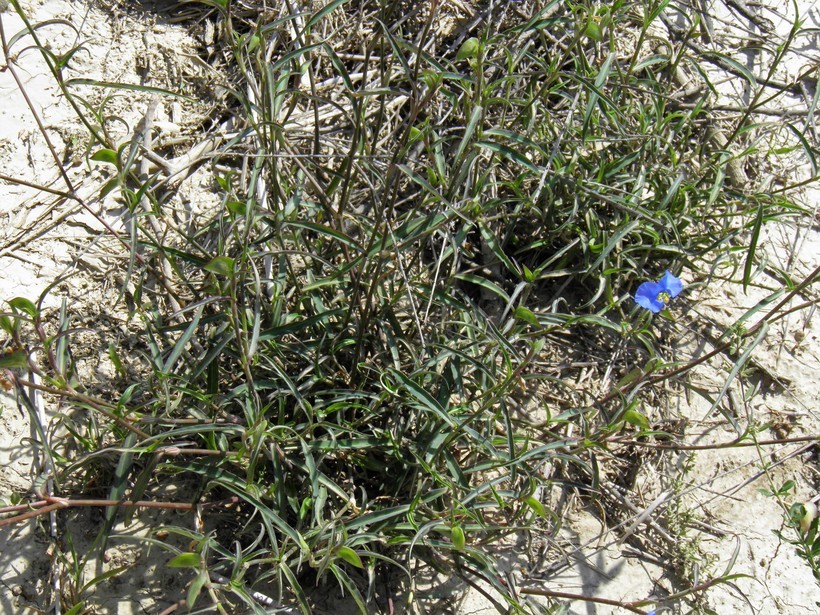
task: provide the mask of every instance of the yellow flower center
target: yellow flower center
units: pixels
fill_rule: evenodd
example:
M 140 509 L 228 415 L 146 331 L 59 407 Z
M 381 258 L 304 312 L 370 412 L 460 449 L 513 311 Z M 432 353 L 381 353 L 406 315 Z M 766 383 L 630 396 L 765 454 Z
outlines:
M 671 298 L 671 297 L 668 292 L 663 291 L 658 294 L 657 299 L 666 305 L 670 302 Z

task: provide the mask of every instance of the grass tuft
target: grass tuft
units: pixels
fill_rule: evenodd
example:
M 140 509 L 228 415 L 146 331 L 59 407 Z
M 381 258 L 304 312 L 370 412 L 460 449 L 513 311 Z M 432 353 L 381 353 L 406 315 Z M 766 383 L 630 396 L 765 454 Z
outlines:
M 700 22 L 681 5 L 620 1 L 610 5 L 558 1 L 391 3 L 373 0 L 273 4 L 217 0 L 185 3 L 169 13 L 180 21 L 208 23 L 217 32 L 210 60 L 229 82 L 213 113 L 215 149 L 183 171 L 205 164 L 220 204 L 185 223 L 175 210 L 176 184 L 146 162 L 157 158 L 150 127 L 121 144 L 111 135 L 110 90 L 156 101 L 181 96 L 174 87 L 112 83 L 71 75 L 72 59 L 82 48 L 50 52 L 38 33 L 63 21 L 34 24 L 2 44 L 11 68 L 14 45 L 32 45 L 43 53 L 61 90 L 89 131 L 88 159 L 110 166 L 111 174 L 95 199 L 116 195 L 125 208 L 122 233 L 106 226 L 124 245 L 120 299 L 137 339 L 133 353 L 104 340 L 117 378 L 105 386 L 73 361 L 80 334 L 65 303 L 58 315 L 25 299 L 12 300 L 0 323 L 15 350 L 0 360 L 18 388 L 44 391 L 62 408 L 38 443 L 48 457 L 55 489 L 33 505 L 37 515 L 63 508 L 97 507 L 105 512 L 93 550 L 82 556 L 70 545 L 61 551 L 66 610 L 91 609 L 93 587 L 128 570 L 115 567 L 88 579 L 86 569 L 139 511 L 151 507 L 188 511 L 184 517 L 165 516 L 145 543 L 166 551 L 187 582 L 186 604 L 229 612 L 280 605 L 310 613 L 312 584 L 331 578 L 364 614 L 382 608 L 399 586 L 412 604 L 416 562 L 459 576 L 485 593 L 501 612 L 538 612 L 529 595 L 564 601 L 577 596 L 514 586 L 497 549 L 515 536 L 555 536 L 562 516 L 551 493 L 576 491 L 605 509 L 615 506 L 604 486 L 613 474 L 627 490 L 636 471 L 624 454 L 650 441 L 683 443 L 683 434 L 669 434 L 651 404 L 711 356 L 725 354 L 735 361 L 710 407 L 735 428 L 739 446 L 755 427 L 732 412 L 727 399 L 736 379 L 744 379 L 756 347 L 818 274 L 795 280 L 785 269 L 773 272 L 781 286 L 718 339 L 707 358 L 682 360 L 664 344 L 668 334 L 691 323 L 698 289 L 731 280 L 753 289 L 770 270 L 761 249 L 761 235 L 770 224 L 805 217 L 788 184 L 775 189 L 750 177 L 765 156 L 777 158 L 784 131 L 759 116 L 790 88 L 777 88 L 775 71 L 801 31 L 799 21 L 783 41 L 762 43 L 775 57 L 767 75 L 755 75 L 735 59 L 697 44 Z M 668 270 L 689 280 L 689 288 L 658 318 L 640 310 L 631 298 L 638 285 Z M 721 120 L 717 90 L 705 62 L 741 76 L 752 94 L 743 108 Z M 666 600 L 680 601 L 738 577 L 728 571 L 707 581 L 694 579 Z M 816 156 L 804 126 L 792 125 L 798 148 Z M 631 612 L 646 612 L 648 599 L 616 603 Z M 66 175 L 65 198 L 80 199 Z

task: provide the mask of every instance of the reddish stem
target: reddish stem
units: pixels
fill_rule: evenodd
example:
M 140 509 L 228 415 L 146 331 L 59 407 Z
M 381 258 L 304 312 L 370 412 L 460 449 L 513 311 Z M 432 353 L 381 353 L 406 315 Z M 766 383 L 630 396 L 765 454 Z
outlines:
M 127 507 L 153 508 L 175 510 L 192 510 L 198 507 L 207 508 L 221 507 L 226 505 L 238 503 L 239 497 L 233 497 L 215 502 L 209 502 L 201 504 L 177 502 L 139 501 L 108 500 L 94 499 L 75 499 L 48 497 L 48 498 L 27 504 L 0 508 L 0 513 L 9 512 L 26 509 L 33 509 L 21 514 L 5 519 L 0 520 L 0 527 L 7 526 L 63 508 L 86 507 L 106 507 L 110 506 Z

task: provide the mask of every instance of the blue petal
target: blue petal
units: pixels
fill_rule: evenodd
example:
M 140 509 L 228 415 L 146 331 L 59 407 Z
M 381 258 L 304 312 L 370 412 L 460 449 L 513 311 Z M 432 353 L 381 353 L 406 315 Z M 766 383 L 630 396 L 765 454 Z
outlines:
M 635 297 L 635 301 L 641 306 L 653 313 L 659 313 L 665 306 L 664 302 L 658 299 L 658 295 L 662 292 L 668 292 L 661 284 L 654 282 L 644 282 L 637 289 Z
M 663 290 L 665 292 L 669 294 L 670 298 L 673 298 L 679 295 L 683 288 L 682 281 L 667 270 L 659 283 Z

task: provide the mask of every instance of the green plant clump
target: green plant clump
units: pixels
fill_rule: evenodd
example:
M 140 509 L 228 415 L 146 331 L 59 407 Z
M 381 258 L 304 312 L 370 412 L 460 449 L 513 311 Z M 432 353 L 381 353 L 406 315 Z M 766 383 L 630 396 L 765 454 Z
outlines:
M 368 613 L 387 571 L 400 571 L 411 603 L 416 560 L 492 589 L 498 610 L 534 609 L 505 579 L 494 549 L 506 537 L 557 526 L 549 490 L 569 484 L 593 494 L 600 480 L 598 461 L 616 435 L 650 433 L 640 385 L 677 369 L 658 346 L 659 322 L 631 299 L 639 282 L 657 279 L 668 269 L 691 280 L 717 274 L 728 263 L 750 285 L 761 265 L 754 247 L 764 222 L 801 213 L 780 191 L 755 191 L 732 174 L 754 134 L 774 139 L 778 128 L 755 126 L 743 115 L 716 145 L 710 102 L 714 93 L 695 50 L 660 43 L 657 31 L 672 14 L 695 34 L 697 21 L 667 2 L 570 3 L 564 0 L 478 3 L 482 19 L 447 31 L 437 21 L 452 5 L 369 0 L 282 4 L 281 10 L 264 10 L 251 1 L 198 2 L 186 8 L 217 24 L 220 68 L 228 81 L 222 112 L 234 122 L 210 161 L 222 206 L 188 226 L 167 224 L 173 189 L 139 172 L 140 143 L 118 148 L 107 135 L 104 103 L 91 123 L 91 158 L 117 170 L 102 192 L 116 191 L 130 210 L 129 263 L 122 295 L 141 343 L 131 357 L 112 344 L 108 352 L 123 387 L 99 395 L 70 358 L 76 332 L 66 309 L 54 329 L 40 306 L 19 299 L 0 323 L 22 350 L 3 366 L 20 370 L 33 348 L 45 389 L 66 401 L 60 421 L 66 441 L 51 440 L 53 476 L 63 495 L 82 492 L 100 475 L 108 481 L 106 529 L 98 547 L 115 536 L 114 525 L 137 510 L 112 504 L 166 501 L 171 485 L 177 501 L 198 507 L 199 523 L 168 519 L 160 530 L 181 540 L 153 543 L 172 552 L 171 566 L 192 570 L 188 605 L 219 604 L 224 613 L 244 604 L 260 613 L 264 593 L 309 614 L 308 587 L 317 579 L 331 577 Z M 545 367 L 595 350 L 626 349 L 633 372 L 614 393 L 598 399 Z M 675 74 L 692 70 L 707 86 L 682 103 Z M 70 61 L 55 66 L 55 77 L 78 106 L 80 81 L 67 78 Z M 660 317 L 686 311 L 686 290 Z M 739 335 L 743 341 L 760 333 L 760 327 Z

